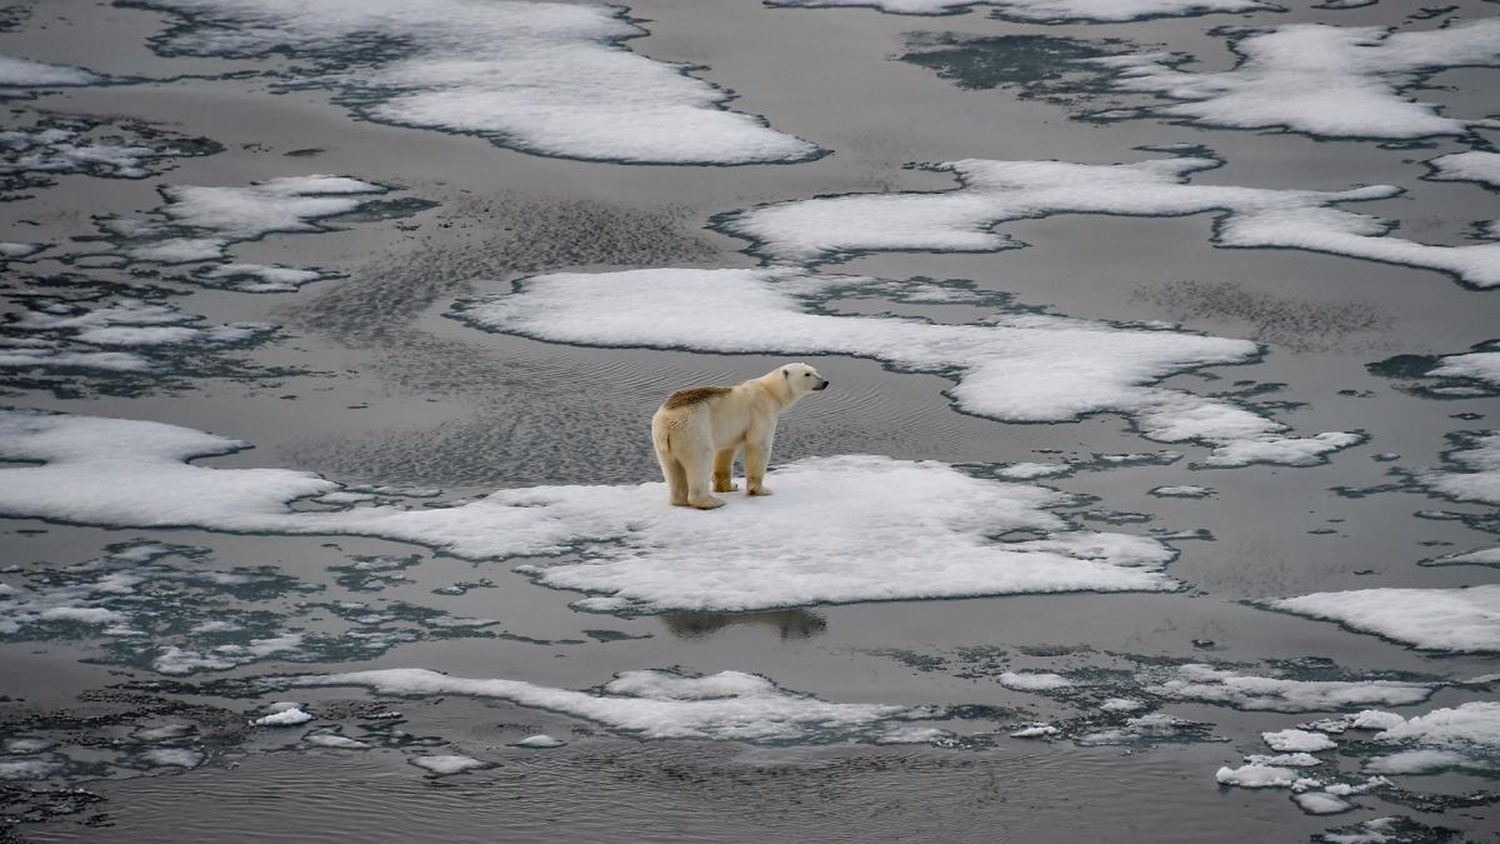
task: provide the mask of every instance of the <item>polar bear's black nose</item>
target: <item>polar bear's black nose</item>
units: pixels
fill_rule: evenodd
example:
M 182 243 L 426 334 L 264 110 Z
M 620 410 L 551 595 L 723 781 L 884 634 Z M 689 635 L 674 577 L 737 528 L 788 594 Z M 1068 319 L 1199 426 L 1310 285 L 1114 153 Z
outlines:
M 820 391 L 826 389 L 829 385 L 830 382 L 824 379 L 818 386 L 814 388 L 816 391 Z

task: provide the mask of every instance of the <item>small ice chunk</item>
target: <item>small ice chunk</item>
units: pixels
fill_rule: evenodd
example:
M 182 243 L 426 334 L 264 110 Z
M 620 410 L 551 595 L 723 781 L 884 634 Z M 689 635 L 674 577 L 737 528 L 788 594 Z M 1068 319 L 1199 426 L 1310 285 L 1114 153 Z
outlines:
M 304 742 L 314 746 L 339 749 L 368 749 L 372 746 L 365 742 L 350 738 L 337 733 L 325 732 L 315 732 L 304 736 Z
M 1500 651 L 1500 584 L 1488 584 L 1465 588 L 1378 588 L 1340 592 L 1315 593 L 1268 602 L 1269 607 L 1291 613 L 1336 622 L 1355 631 L 1372 633 L 1423 649 L 1462 653 Z
M 1074 467 L 1067 463 L 1048 463 L 1022 462 L 1009 465 L 997 471 L 996 476 L 1011 480 L 1028 480 L 1066 475 L 1073 471 Z
M 1112 697 L 1107 699 L 1100 704 L 1100 710 L 1107 712 L 1129 712 L 1138 711 L 1148 706 L 1144 702 L 1131 698 Z
M 1282 753 L 1272 755 L 1255 754 L 1245 757 L 1245 762 L 1253 765 L 1296 768 L 1301 767 L 1314 767 L 1325 764 L 1323 760 L 1304 752 Z
M 71 87 L 92 85 L 102 82 L 105 78 L 80 68 L 39 62 L 15 57 L 0 55 L 0 87 L 22 88 Z
M 1275 732 L 1262 732 L 1262 737 L 1266 744 L 1274 750 L 1280 752 L 1315 752 L 1336 748 L 1338 744 L 1323 733 L 1311 732 L 1293 728 Z
M 1058 728 L 1049 724 L 1036 724 L 1021 728 L 1008 734 L 1013 738 L 1031 738 L 1048 737 L 1056 735 L 1060 732 Z
M 54 746 L 55 742 L 47 739 L 30 737 L 12 737 L 4 740 L 0 746 L 5 754 L 16 755 L 28 755 L 42 752 Z
M 290 708 L 275 710 L 270 714 L 254 719 L 250 723 L 255 726 L 264 726 L 279 727 L 300 725 L 314 719 L 314 716 L 293 704 Z
M 1246 675 L 1204 664 L 1186 664 L 1178 667 L 1176 676 L 1147 688 L 1146 692 L 1167 698 L 1225 704 L 1239 709 L 1290 712 L 1326 711 L 1371 704 L 1404 705 L 1424 701 L 1436 691 L 1433 685 L 1389 680 L 1341 681 L 1308 681 Z
M 1193 485 L 1173 485 L 1171 486 L 1161 486 L 1149 490 L 1149 494 L 1159 497 L 1180 498 L 1205 498 L 1214 494 L 1214 490 L 1208 487 Z
M 200 752 L 195 750 L 183 748 L 152 748 L 141 754 L 143 760 L 154 767 L 176 767 L 189 769 L 198 767 L 202 762 L 205 756 Z
M 1038 672 L 1012 672 L 1008 671 L 1001 674 L 998 678 L 998 682 L 1007 688 L 1024 691 L 1047 691 L 1073 687 L 1077 684 L 1070 679 L 1054 673 Z
M 1250 788 L 1291 788 L 1297 777 L 1296 772 L 1289 768 L 1274 766 L 1248 764 L 1237 768 L 1221 767 L 1216 774 L 1216 781 L 1223 785 Z
M 435 776 L 445 776 L 457 774 L 476 769 L 491 767 L 491 764 L 468 756 L 460 755 L 431 755 L 414 757 L 409 760 L 411 764 L 427 771 Z
M 1355 806 L 1351 803 L 1325 791 L 1306 791 L 1294 794 L 1290 797 L 1304 813 L 1315 815 L 1324 815 L 1335 814 L 1353 810 Z
M 563 741 L 547 734 L 536 734 L 523 739 L 515 743 L 515 746 L 521 747 L 546 749 L 560 747 L 567 743 Z

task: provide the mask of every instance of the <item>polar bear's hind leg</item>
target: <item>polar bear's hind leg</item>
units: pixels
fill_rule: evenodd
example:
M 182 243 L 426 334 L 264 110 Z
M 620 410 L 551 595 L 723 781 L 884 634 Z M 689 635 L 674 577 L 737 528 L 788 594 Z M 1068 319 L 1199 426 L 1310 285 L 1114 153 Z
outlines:
M 737 448 L 731 447 L 717 452 L 714 463 L 712 479 L 712 491 L 721 493 L 737 491 L 738 487 L 732 480 L 732 468 Z

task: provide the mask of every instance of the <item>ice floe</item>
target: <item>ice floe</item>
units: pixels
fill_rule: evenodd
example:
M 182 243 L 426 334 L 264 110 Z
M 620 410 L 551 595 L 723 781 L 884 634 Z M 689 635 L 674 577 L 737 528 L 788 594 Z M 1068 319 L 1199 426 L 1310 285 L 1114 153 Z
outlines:
M 647 32 L 628 20 L 622 7 L 554 2 L 433 0 L 416 7 L 402 0 L 337 0 L 301 5 L 274 0 L 142 0 L 141 5 L 183 15 L 188 21 L 154 42 L 161 53 L 244 57 L 288 53 L 302 62 L 295 85 L 332 87 L 361 116 L 383 122 L 479 135 L 501 145 L 548 155 L 637 163 L 732 164 L 802 161 L 821 153 L 815 145 L 770 129 L 761 118 L 725 109 L 730 94 L 688 74 L 693 67 L 650 60 L 630 51 L 623 43 Z
M 40 62 L 0 54 L 0 89 L 10 88 L 42 88 L 86 86 L 102 82 L 106 79 L 81 68 Z M 0 96 L 14 94 L 0 90 Z
M 1294 769 L 1283 767 L 1253 764 L 1246 764 L 1237 768 L 1221 767 L 1216 774 L 1216 781 L 1222 785 L 1246 788 L 1290 788 L 1299 777 L 1299 773 Z
M 1187 183 L 1192 174 L 1218 167 L 1222 162 L 1212 157 L 1185 154 L 1169 158 L 1108 165 L 1050 161 L 1006 161 L 970 159 L 933 165 L 931 169 L 953 173 L 961 184 L 948 191 L 853 194 L 783 202 L 722 215 L 715 223 L 724 232 L 753 242 L 752 252 L 773 260 L 807 262 L 841 260 L 868 251 L 988 252 L 1025 246 L 994 227 L 1004 222 L 1062 214 L 1111 214 L 1131 216 L 1216 215 L 1212 243 L 1225 248 L 1291 248 L 1425 268 L 1447 273 L 1469 286 L 1484 288 L 1500 285 L 1500 243 L 1486 242 L 1454 246 L 1432 245 L 1392 236 L 1390 223 L 1337 207 L 1340 203 L 1390 198 L 1402 192 L 1392 185 L 1372 185 L 1339 191 L 1261 188 Z
M 1426 178 L 1443 181 L 1466 181 L 1479 183 L 1494 188 L 1500 188 L 1500 153 L 1473 150 L 1464 152 L 1448 154 L 1430 160 L 1428 164 L 1433 170 Z
M 1384 816 L 1325 831 L 1314 835 L 1313 840 L 1327 844 L 1426 844 L 1451 838 L 1458 831 L 1440 827 L 1431 827 L 1404 816 Z
M 27 310 L 0 324 L 0 369 L 76 369 L 124 372 L 194 368 L 190 360 L 228 348 L 249 346 L 266 340 L 276 327 L 259 323 L 238 323 L 204 327 L 197 324 L 202 318 L 179 310 L 175 306 L 125 297 L 103 302 L 63 302 L 32 296 L 23 302 Z
M 1074 738 L 1075 743 L 1084 746 L 1125 745 L 1153 745 L 1167 743 L 1181 743 L 1213 740 L 1210 724 L 1185 719 L 1163 713 L 1151 713 L 1145 715 L 1128 718 L 1118 726 L 1087 732 Z
M 188 748 L 151 748 L 141 753 L 141 758 L 150 765 L 156 767 L 172 767 L 189 769 L 198 767 L 204 761 L 204 753 Z
M 722 552 L 705 559 L 701 552 L 702 513 L 668 506 L 662 483 L 615 486 L 561 486 L 509 489 L 456 506 L 414 509 L 378 505 L 325 511 L 293 511 L 286 502 L 339 490 L 335 483 L 308 473 L 276 469 L 216 469 L 187 464 L 192 458 L 239 451 L 244 443 L 161 423 L 0 410 L 0 459 L 43 463 L 0 468 L 0 512 L 92 524 L 145 527 L 192 526 L 225 531 L 371 535 L 426 544 L 471 558 L 581 554 L 581 558 L 525 568 L 544 585 L 600 593 L 579 606 L 605 610 L 743 610 L 817 603 L 1070 591 L 1171 590 L 1178 585 L 1161 571 L 1174 552 L 1154 539 L 1126 534 L 1077 531 L 1049 510 L 1072 499 L 1049 489 L 973 478 L 944 463 L 903 461 L 866 454 L 814 459 L 781 467 L 774 475 L 780 494 L 762 499 L 737 498 L 716 514 Z M 819 531 L 790 534 L 778 527 L 791 518 L 817 521 Z M 1007 543 L 988 538 L 1014 529 L 1043 533 Z
M 1210 497 L 1214 494 L 1214 489 L 1198 485 L 1172 485 L 1152 488 L 1147 492 L 1155 497 L 1174 498 L 1185 498 L 1194 499 Z
M 1352 630 L 1375 634 L 1422 649 L 1464 653 L 1500 651 L 1500 583 L 1463 588 L 1378 588 L 1338 592 L 1315 593 L 1267 602 L 1265 606 L 1286 612 L 1339 623 Z
M 1452 436 L 1462 446 L 1446 453 L 1444 458 L 1454 467 L 1454 471 L 1431 471 L 1420 474 L 1417 480 L 1433 493 L 1459 501 L 1471 501 L 1500 505 L 1500 431 L 1461 433 Z
M 1214 13 L 1281 11 L 1280 7 L 1259 0 L 764 0 L 770 6 L 817 8 L 826 7 L 871 7 L 890 14 L 941 15 L 963 12 L 977 5 L 994 6 L 994 16 L 1005 19 L 1035 23 L 1095 22 L 1121 22 L 1163 17 L 1193 16 Z
M 213 154 L 222 148 L 206 138 L 185 136 L 137 121 L 112 121 L 99 118 L 48 115 L 27 123 L 19 119 L 12 122 L 12 128 L 0 131 L 0 195 L 51 184 L 56 176 L 67 174 L 85 174 L 93 177 L 139 179 L 166 169 L 175 158 Z
M 1334 748 L 1338 744 L 1322 733 L 1292 728 L 1275 732 L 1263 732 L 1261 737 L 1272 750 L 1288 753 L 1310 753 Z
M 1228 705 L 1239 709 L 1290 712 L 1337 710 L 1356 706 L 1413 704 L 1426 700 L 1436 689 L 1430 685 L 1405 681 L 1381 680 L 1337 681 L 1333 680 L 1301 680 L 1249 675 L 1204 664 L 1188 664 L 1177 667 L 1175 676 L 1147 687 L 1147 692 L 1166 699 L 1198 701 Z
M 493 763 L 489 763 L 472 757 L 454 754 L 447 755 L 426 755 L 413 757 L 409 760 L 411 764 L 424 770 L 435 776 L 448 776 L 469 771 L 493 767 Z
M 314 720 L 315 716 L 301 708 L 301 705 L 294 702 L 277 702 L 267 707 L 269 714 L 251 720 L 250 724 L 254 726 L 265 726 L 276 727 L 295 726 Z
M 334 674 L 282 678 L 277 681 L 295 686 L 364 687 L 378 694 L 416 696 L 453 695 L 503 700 L 525 707 L 545 709 L 598 723 L 616 731 L 645 738 L 814 743 L 845 741 L 886 741 L 901 722 L 932 716 L 927 711 L 889 704 L 831 703 L 782 689 L 763 677 L 730 671 L 698 678 L 661 671 L 634 671 L 622 673 L 594 693 L 553 688 L 516 680 L 455 677 L 423 669 L 387 669 Z
M 551 749 L 563 746 L 567 743 L 548 734 L 536 734 L 523 739 L 514 743 L 515 746 L 536 749 Z
M 1249 129 L 1281 128 L 1323 137 L 1411 139 L 1437 135 L 1465 135 L 1475 126 L 1492 125 L 1492 121 L 1443 116 L 1436 105 L 1407 98 L 1401 93 L 1426 75 L 1450 67 L 1500 65 L 1500 20 L 1487 18 L 1424 31 L 1396 31 L 1383 27 L 1342 27 L 1317 23 L 1289 24 L 1267 32 L 1250 32 L 1231 42 L 1241 60 L 1229 71 L 1185 71 L 1185 59 L 1177 54 L 1151 52 L 1089 60 L 1119 74 L 1112 86 L 1121 91 L 1149 93 L 1177 103 L 1141 110 L 1145 115 L 1173 118 L 1196 124 Z
M 1356 806 L 1340 797 L 1325 791 L 1306 791 L 1292 794 L 1292 799 L 1304 813 L 1315 815 L 1323 815 L 1336 814 L 1353 810 Z
M 1024 691 L 1050 690 L 1075 686 L 1073 681 L 1056 673 L 1036 672 L 1004 672 L 997 679 L 1000 684 L 1012 689 Z
M 510 292 L 458 304 L 455 316 L 479 327 L 548 341 L 610 347 L 680 348 L 719 353 L 841 354 L 877 359 L 898 369 L 945 374 L 959 381 L 949 393 L 962 410 L 1013 422 L 1060 422 L 1103 410 L 1127 414 L 1146 437 L 1165 442 L 1200 441 L 1214 446 L 1207 465 L 1236 466 L 1259 462 L 1306 466 L 1322 462 L 1327 453 L 1362 441 L 1358 433 L 1328 432 L 1309 437 L 1290 437 L 1285 426 L 1230 401 L 1154 386 L 1161 377 L 1197 367 L 1253 360 L 1258 348 L 1250 342 L 1028 313 L 1001 313 L 980 324 L 955 325 L 900 318 L 839 316 L 816 312 L 823 303 L 876 282 L 861 277 L 811 274 L 783 269 L 663 269 L 591 274 L 555 274 L 520 280 Z
M 1500 713 L 1500 701 L 1471 701 L 1455 707 L 1437 709 L 1388 728 L 1374 736 L 1374 743 L 1398 745 L 1401 749 L 1398 753 L 1374 759 L 1367 763 L 1367 769 L 1375 772 L 1421 774 L 1461 768 L 1488 771 L 1500 770 Z

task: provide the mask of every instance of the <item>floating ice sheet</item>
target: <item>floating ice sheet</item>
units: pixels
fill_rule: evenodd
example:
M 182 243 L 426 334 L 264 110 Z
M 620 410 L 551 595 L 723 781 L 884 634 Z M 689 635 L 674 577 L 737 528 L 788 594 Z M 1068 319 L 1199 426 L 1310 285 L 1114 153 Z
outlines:
M 584 159 L 667 164 L 737 164 L 802 161 L 821 154 L 814 145 L 771 129 L 759 118 L 724 108 L 731 94 L 688 75 L 690 66 L 650 60 L 630 51 L 623 42 L 646 33 L 617 7 L 552 2 L 435 0 L 416 5 L 400 0 L 327 0 L 307 5 L 271 0 L 132 0 L 132 4 L 180 14 L 188 19 L 154 43 L 164 53 L 244 57 L 286 52 L 307 63 L 295 84 L 333 88 L 360 116 L 389 123 L 480 135 L 496 143 L 531 152 Z
M 978 4 L 994 6 L 994 17 L 1036 23 L 1095 22 L 1120 22 L 1165 17 L 1193 16 L 1214 13 L 1266 11 L 1281 11 L 1280 7 L 1258 0 L 765 0 L 767 5 L 793 7 L 873 7 L 890 14 L 941 15 L 963 12 Z
M 102 82 L 106 79 L 81 68 L 39 62 L 15 57 L 0 55 L 0 88 L 39 88 L 84 86 Z M 0 91 L 0 97 L 6 92 Z
M 616 486 L 555 486 L 503 490 L 463 505 L 409 510 L 387 505 L 296 513 L 286 503 L 337 491 L 338 485 L 312 474 L 280 469 L 214 469 L 188 464 L 191 458 L 229 453 L 246 444 L 185 428 L 149 422 L 0 410 L 0 460 L 40 461 L 43 465 L 0 468 L 0 512 L 82 523 L 142 527 L 191 526 L 226 531 L 373 535 L 431 545 L 468 558 L 575 555 L 553 565 L 526 568 L 546 585 L 604 594 L 580 606 L 610 610 L 744 610 L 819 603 L 1090 590 L 1104 591 L 1171 590 L 1178 585 L 1161 571 L 1174 553 L 1156 540 L 1134 535 L 1073 530 L 1049 509 L 1070 498 L 1046 488 L 976 479 L 944 463 L 900 461 L 878 456 L 852 455 L 803 461 L 780 468 L 772 479 L 780 494 L 769 498 L 736 497 L 713 515 L 668 505 L 663 483 Z M 701 535 L 708 518 L 722 541 L 714 555 L 702 555 Z M 1039 532 L 1041 537 L 1005 543 L 988 538 L 1014 530 Z M 784 525 L 817 523 L 818 530 L 787 532 Z
M 455 677 L 424 669 L 390 669 L 285 678 L 281 681 L 296 686 L 361 686 L 379 694 L 413 696 L 453 695 L 504 700 L 522 706 L 559 712 L 598 723 L 618 732 L 654 739 L 698 739 L 780 743 L 885 742 L 903 734 L 908 721 L 935 715 L 925 710 L 887 704 L 829 703 L 781 688 L 763 677 L 731 670 L 697 678 L 656 670 L 623 672 L 595 693 L 554 688 L 516 680 Z
M 1429 179 L 1444 181 L 1465 181 L 1476 182 L 1492 188 L 1500 188 L 1500 153 L 1473 150 L 1464 152 L 1448 154 L 1432 159 L 1428 163 L 1432 170 Z
M 1239 709 L 1287 712 L 1308 712 L 1344 709 L 1359 706 L 1412 704 L 1425 700 L 1436 690 L 1432 685 L 1392 680 L 1359 680 L 1355 681 L 1301 680 L 1248 675 L 1203 664 L 1189 664 L 1178 667 L 1176 676 L 1146 688 L 1147 692 L 1168 699 L 1199 701 L 1229 705 Z
M 1285 426 L 1230 401 L 1154 386 L 1164 376 L 1207 365 L 1254 360 L 1258 348 L 1250 342 L 1028 313 L 997 315 L 980 324 L 956 325 L 897 318 L 837 316 L 815 312 L 822 302 L 882 281 L 846 276 L 812 275 L 789 269 L 704 270 L 657 269 L 595 274 L 556 274 L 521 280 L 512 292 L 459 304 L 455 316 L 479 327 L 550 341 L 609 347 L 683 348 L 716 353 L 840 354 L 876 359 L 900 369 L 956 376 L 959 382 L 949 393 L 962 410 L 1008 422 L 1061 422 L 1099 411 L 1123 412 L 1146 437 L 1163 442 L 1201 441 L 1214 447 L 1207 465 L 1238 466 L 1259 462 L 1299 465 L 1320 464 L 1330 452 L 1362 441 L 1356 433 L 1330 432 L 1303 438 L 1287 435 Z
M 1455 707 L 1437 709 L 1388 728 L 1374 737 L 1376 743 L 1400 746 L 1401 750 L 1393 754 L 1376 758 L 1367 763 L 1367 770 L 1388 773 L 1424 774 L 1453 769 L 1467 769 L 1492 772 L 1500 769 L 1500 701 L 1471 701 Z
M 1090 60 L 1119 73 L 1113 87 L 1123 91 L 1149 93 L 1177 103 L 1143 110 L 1144 115 L 1173 118 L 1200 125 L 1249 129 L 1282 128 L 1322 137 L 1409 139 L 1438 135 L 1465 135 L 1474 127 L 1493 122 L 1442 116 L 1437 106 L 1407 98 L 1401 93 L 1419 82 L 1424 75 L 1451 67 L 1500 65 L 1500 19 L 1488 18 L 1431 30 L 1398 32 L 1382 27 L 1342 27 L 1316 23 L 1287 24 L 1268 32 L 1250 33 L 1231 43 L 1240 60 L 1230 71 L 1186 71 L 1181 55 L 1153 52 Z
M 1500 432 L 1487 431 L 1454 435 L 1463 447 L 1447 452 L 1445 457 L 1458 471 L 1432 471 L 1420 474 L 1418 480 L 1434 493 L 1459 501 L 1471 501 L 1500 505 Z
M 1266 606 L 1286 612 L 1337 622 L 1352 630 L 1375 634 L 1422 649 L 1464 653 L 1500 652 L 1500 585 L 1491 584 L 1457 589 L 1429 588 L 1378 588 L 1339 592 L 1316 593 L 1267 602 Z
M 990 252 L 1025 246 L 993 227 L 1004 222 L 1070 213 L 1139 216 L 1216 215 L 1212 243 L 1226 248 L 1291 248 L 1425 268 L 1450 274 L 1464 284 L 1481 289 L 1500 285 L 1500 243 L 1485 242 L 1456 246 L 1430 245 L 1390 235 L 1391 223 L 1336 207 L 1341 203 L 1389 198 L 1402 192 L 1392 185 L 1374 185 L 1339 191 L 1258 188 L 1187 183 L 1191 174 L 1218 167 L 1222 162 L 1207 156 L 1184 155 L 1132 163 L 1103 165 L 1050 161 L 1005 161 L 970 159 L 934 165 L 936 170 L 953 172 L 961 186 L 947 191 L 856 194 L 788 201 L 723 215 L 715 222 L 722 231 L 754 242 L 753 252 L 772 260 L 806 262 L 841 260 L 868 251 Z

